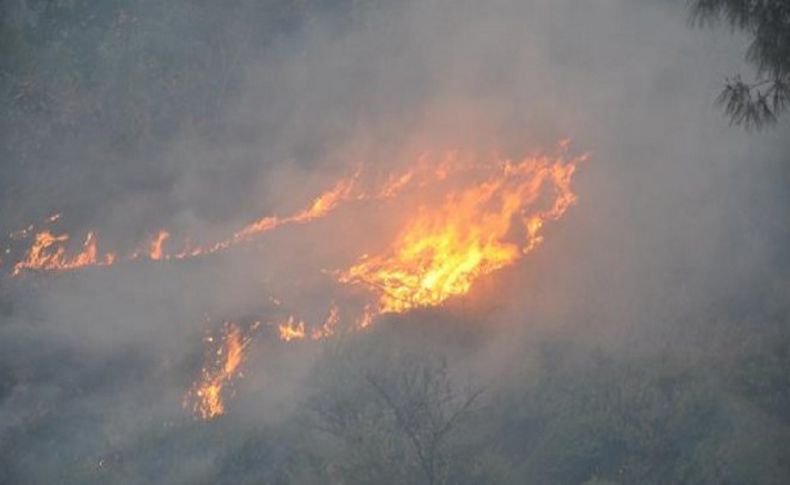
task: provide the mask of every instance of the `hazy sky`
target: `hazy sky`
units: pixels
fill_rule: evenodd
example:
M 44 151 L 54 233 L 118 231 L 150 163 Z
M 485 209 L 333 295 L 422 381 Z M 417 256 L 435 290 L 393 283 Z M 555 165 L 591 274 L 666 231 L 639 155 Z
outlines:
M 361 161 L 374 166 L 396 166 L 426 150 L 455 150 L 515 157 L 553 149 L 560 139 L 571 138 L 574 153 L 590 152 L 575 181 L 579 202 L 563 219 L 547 228 L 544 246 L 502 276 L 496 293 L 502 304 L 488 319 L 506 323 L 498 329 L 529 339 L 530 328 L 560 325 L 579 330 L 579 335 L 622 335 L 635 326 L 654 326 L 650 333 L 660 335 L 664 324 L 702 310 L 726 295 L 777 290 L 761 286 L 767 271 L 787 263 L 786 188 L 787 122 L 763 133 L 749 134 L 731 126 L 713 103 L 727 74 L 749 70 L 742 60 L 747 42 L 725 30 L 691 30 L 683 1 L 613 0 L 439 1 L 392 2 L 340 20 L 331 8 L 259 51 L 239 48 L 245 78 L 233 90 L 217 122 L 224 132 L 216 137 L 181 125 L 170 140 L 127 155 L 111 150 L 97 137 L 40 151 L 47 157 L 3 161 L 0 227 L 7 232 L 62 211 L 62 226 L 78 235 L 92 227 L 109 243 L 143 237 L 164 226 L 210 238 L 224 236 L 262 214 L 296 209 Z M 311 244 L 333 245 L 354 232 L 331 234 L 323 228 L 288 231 L 271 241 L 272 251 L 226 255 L 184 265 L 144 266 L 75 273 L 54 278 L 33 276 L 0 283 L 0 369 L 17 383 L 1 391 L 0 435 L 20 420 L 36 420 L 41 409 L 62 409 L 57 441 L 79 428 L 71 446 L 95 451 L 102 439 L 117 447 L 134 440 L 135 428 L 183 417 L 179 397 L 194 375 L 207 319 L 243 317 L 258 308 L 271 290 L 287 292 L 273 275 L 303 278 Z M 263 356 L 251 358 L 246 384 L 253 395 L 266 387 L 290 392 L 291 378 L 309 368 L 310 359 L 290 363 L 292 371 L 267 373 Z M 58 466 L 57 446 L 28 437 L 25 446 L 42 456 L 42 468 Z M 67 424 L 91 416 L 91 423 Z

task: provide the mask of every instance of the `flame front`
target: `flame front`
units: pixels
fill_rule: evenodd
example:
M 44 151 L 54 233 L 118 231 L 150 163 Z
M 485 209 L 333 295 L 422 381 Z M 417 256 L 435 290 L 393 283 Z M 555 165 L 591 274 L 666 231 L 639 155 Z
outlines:
M 250 241 L 284 225 L 306 225 L 318 219 L 353 217 L 373 209 L 380 221 L 387 221 L 388 229 L 362 239 L 350 255 L 354 263 L 327 271 L 332 285 L 331 302 L 323 319 L 312 322 L 291 314 L 272 326 L 280 343 L 323 340 L 347 332 L 366 331 L 384 313 L 404 313 L 416 308 L 440 306 L 451 298 L 468 294 L 478 279 L 514 263 L 542 244 L 546 223 L 560 218 L 577 200 L 570 184 L 577 167 L 587 156 L 567 158 L 568 142 L 562 142 L 557 155 L 528 157 L 516 162 L 448 153 L 438 157 L 425 154 L 390 172 L 363 166 L 290 214 L 263 216 L 211 243 L 192 245 L 188 239 L 178 247 L 170 231 L 163 229 L 132 246 L 137 250 L 119 259 L 112 253 L 99 254 L 95 232 L 88 232 L 80 251 L 75 254 L 68 249 L 69 234 L 31 226 L 8 234 L 11 242 L 33 238 L 22 259 L 12 265 L 11 277 L 26 271 L 64 271 L 90 266 L 109 266 L 118 259 L 130 261 L 174 261 L 221 252 Z M 238 377 L 252 334 L 235 323 L 225 322 L 221 338 L 206 338 L 208 358 L 198 378 L 184 397 L 183 404 L 199 419 L 212 419 L 224 413 L 229 384 Z M 315 301 L 296 301 L 294 312 L 314 307 Z M 60 213 L 50 216 L 44 224 L 61 224 Z M 336 211 L 343 203 L 352 206 L 349 211 Z M 281 301 L 270 298 L 280 314 Z M 381 249 L 360 255 L 372 245 Z
M 138 261 L 142 256 L 151 261 L 180 260 L 217 253 L 246 242 L 255 237 L 287 224 L 304 224 L 326 216 L 342 202 L 354 198 L 364 198 L 364 194 L 354 194 L 355 183 L 359 175 L 358 171 L 353 176 L 342 179 L 331 188 L 315 198 L 309 206 L 290 215 L 282 217 L 274 216 L 265 216 L 245 226 L 227 238 L 213 243 L 193 247 L 187 240 L 180 251 L 172 253 L 165 252 L 164 246 L 171 236 L 170 232 L 163 229 L 150 238 L 144 249 L 134 251 L 125 258 L 128 261 Z M 110 266 L 116 261 L 116 253 L 108 253 L 102 258 L 97 257 L 95 232 L 88 232 L 83 252 L 71 258 L 67 258 L 64 244 L 70 237 L 66 233 L 55 237 L 49 229 L 37 233 L 24 258 L 13 266 L 11 277 L 19 276 L 24 270 L 43 271 L 64 271 L 90 266 Z M 9 238 L 16 241 L 25 239 L 32 234 L 35 226 L 31 225 L 26 228 L 10 233 Z M 47 218 L 47 223 L 55 223 L 62 217 L 59 213 Z
M 322 325 L 318 328 L 313 329 L 311 333 L 311 338 L 314 340 L 319 340 L 333 336 L 335 332 L 336 327 L 340 321 L 339 310 L 338 306 L 333 302 L 332 302 L 327 316 Z
M 526 159 L 519 163 L 504 162 L 482 182 L 447 193 L 439 208 L 422 206 L 385 253 L 370 257 L 364 257 L 355 265 L 341 273 L 339 280 L 345 283 L 363 284 L 377 295 L 377 313 L 401 313 L 414 308 L 439 305 L 450 297 L 467 293 L 476 279 L 513 263 L 542 242 L 540 231 L 545 221 L 559 218 L 576 199 L 569 184 L 577 164 L 542 157 Z
M 67 234 L 55 235 L 48 231 L 43 231 L 35 235 L 34 241 L 25 258 L 21 261 L 15 264 L 11 275 L 15 276 L 27 269 L 55 271 L 64 271 L 94 265 L 111 265 L 115 258 L 114 254 L 108 252 L 102 259 L 98 258 L 97 244 L 95 235 L 92 231 L 87 234 L 82 250 L 77 254 L 71 257 L 66 256 L 65 242 L 70 238 Z
M 216 418 L 225 413 L 224 394 L 224 387 L 240 374 L 240 367 L 245 359 L 244 350 L 251 340 L 250 336 L 244 336 L 239 325 L 231 322 L 226 322 L 223 326 L 223 334 L 219 343 L 213 351 L 213 356 L 201 370 L 201 378 L 195 381 L 182 402 L 184 408 L 190 408 L 196 417 L 205 420 Z M 205 340 L 213 349 L 215 340 L 212 336 Z

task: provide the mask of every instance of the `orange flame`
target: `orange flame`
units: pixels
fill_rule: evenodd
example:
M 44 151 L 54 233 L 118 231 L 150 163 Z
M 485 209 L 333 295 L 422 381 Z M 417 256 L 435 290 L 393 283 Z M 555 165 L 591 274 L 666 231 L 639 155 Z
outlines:
M 250 238 L 272 230 L 284 224 L 293 223 L 305 223 L 325 216 L 337 207 L 339 203 L 350 197 L 355 181 L 358 176 L 358 172 L 351 177 L 340 180 L 334 187 L 315 198 L 310 207 L 287 217 L 267 216 L 257 220 L 238 231 L 230 238 L 216 243 L 204 250 L 200 250 L 198 254 L 219 252 Z
M 308 208 L 300 210 L 288 216 L 265 216 L 252 222 L 225 239 L 200 246 L 192 246 L 188 239 L 180 251 L 168 253 L 164 250 L 164 245 L 171 235 L 169 231 L 163 229 L 151 238 L 145 249 L 135 251 L 124 258 L 128 261 L 137 261 L 145 254 L 150 261 L 179 260 L 221 252 L 286 224 L 303 224 L 327 216 L 342 203 L 350 200 L 383 199 L 394 197 L 416 179 L 419 175 L 423 176 L 422 184 L 426 184 L 430 177 L 424 177 L 426 168 L 438 180 L 445 178 L 455 160 L 451 156 L 440 165 L 432 169 L 422 158 L 417 164 L 401 173 L 391 173 L 380 187 L 368 193 L 357 186 L 362 170 L 357 170 L 354 174 L 337 182 L 334 186 L 314 199 Z M 47 241 L 52 236 L 50 231 L 43 231 L 36 235 L 37 240 L 32 244 L 24 261 L 17 263 L 11 276 L 18 276 L 23 270 L 60 271 L 80 268 L 86 266 L 110 266 L 116 259 L 114 253 L 109 253 L 101 260 L 92 260 L 84 264 L 54 264 L 37 263 L 30 257 L 33 253 L 49 247 L 55 245 L 55 252 L 60 250 L 59 244 L 66 240 Z M 12 240 L 21 240 L 26 238 L 34 231 L 34 225 L 8 234 Z M 47 223 L 54 223 L 62 217 L 58 212 L 47 219 Z M 94 238 L 95 233 L 91 232 L 87 237 Z M 69 237 L 65 235 L 57 237 Z
M 414 308 L 439 305 L 451 297 L 467 293 L 476 279 L 511 264 L 539 245 L 542 239 L 540 231 L 545 221 L 559 218 L 576 199 L 570 187 L 570 182 L 579 158 L 568 163 L 543 157 L 526 159 L 516 164 L 508 161 L 498 165 L 494 173 L 481 182 L 470 187 L 448 192 L 441 206 L 434 208 L 423 207 L 407 225 L 385 253 L 360 259 L 358 263 L 341 273 L 339 282 L 363 284 L 377 295 L 377 312 L 401 313 Z M 549 208 L 543 209 L 535 207 L 544 199 L 550 199 Z
M 356 330 L 364 330 L 371 326 L 375 317 L 374 307 L 368 303 L 363 310 L 362 314 L 357 318 L 356 323 Z
M 348 179 L 344 179 L 339 182 L 331 189 L 314 200 L 310 208 L 300 212 L 285 221 L 302 223 L 326 216 L 331 211 L 335 209 L 340 202 L 349 198 L 355 183 L 358 173 Z
M 570 185 L 577 166 L 587 155 L 566 160 L 564 156 L 526 158 L 517 163 L 506 161 L 462 165 L 456 153 L 452 153 L 434 165 L 427 157 L 421 157 L 415 166 L 402 173 L 388 176 L 377 190 L 353 193 L 355 177 L 343 181 L 314 201 L 310 208 L 286 218 L 266 217 L 238 232 L 232 241 L 291 222 L 304 222 L 327 215 L 342 200 L 382 199 L 395 197 L 412 185 L 419 195 L 440 193 L 440 204 L 423 203 L 400 231 L 393 242 L 382 253 L 371 256 L 364 255 L 348 268 L 335 274 L 340 283 L 359 285 L 369 290 L 370 299 L 358 313 L 346 311 L 350 316 L 345 331 L 362 331 L 372 326 L 377 317 L 385 313 L 402 313 L 416 308 L 440 305 L 450 298 L 468 293 L 477 279 L 514 263 L 541 244 L 545 223 L 560 218 L 577 199 Z M 290 315 L 278 328 L 280 342 L 320 340 L 336 335 L 340 322 L 340 308 L 333 302 L 323 323 L 311 329 L 303 320 Z M 223 378 L 204 371 L 203 402 L 217 403 Z M 207 420 L 216 413 L 203 411 L 195 413 Z M 202 409 L 216 408 L 206 403 Z M 276 306 L 281 302 L 271 298 Z M 567 145 L 561 144 L 563 154 Z
M 67 234 L 57 236 L 48 231 L 44 231 L 36 234 L 34 242 L 23 260 L 15 264 L 11 276 L 17 276 L 22 270 L 64 271 L 94 265 L 112 265 L 116 256 L 112 253 L 107 253 L 102 259 L 98 258 L 96 237 L 92 231 L 87 234 L 82 251 L 70 258 L 66 256 L 65 242 L 70 238 Z
M 219 345 L 213 352 L 213 359 L 201 369 L 201 378 L 193 383 L 192 387 L 184 397 L 182 404 L 185 409 L 190 408 L 196 418 L 207 420 L 215 418 L 225 413 L 223 388 L 235 378 L 240 375 L 240 367 L 245 360 L 244 350 L 251 341 L 251 337 L 243 335 L 239 325 L 231 322 L 226 322 L 223 326 L 223 336 Z M 209 337 L 205 340 L 211 344 L 215 343 L 213 337 Z
M 279 341 L 286 342 L 326 339 L 349 331 L 364 331 L 373 325 L 378 317 L 386 313 L 402 313 L 417 308 L 441 305 L 451 298 L 467 294 L 479 278 L 515 263 L 542 243 L 546 223 L 560 218 L 577 201 L 571 183 L 577 167 L 587 156 L 567 159 L 564 154 L 569 142 L 561 142 L 558 156 L 529 157 L 517 162 L 506 160 L 481 161 L 462 157 L 454 151 L 436 160 L 425 154 L 402 170 L 390 173 L 375 172 L 363 178 L 361 169 L 339 181 L 304 207 L 289 214 L 261 217 L 228 236 L 211 243 L 193 246 L 187 238 L 179 251 L 169 252 L 171 233 L 163 229 L 136 246 L 140 250 L 124 257 L 128 261 L 139 260 L 160 261 L 185 259 L 224 251 L 284 225 L 306 224 L 329 215 L 344 203 L 372 201 L 409 217 L 381 252 L 358 257 L 354 263 L 332 274 L 337 282 L 365 289 L 360 299 L 354 299 L 351 308 L 341 308 L 332 302 L 323 321 L 309 323 L 292 315 L 277 326 Z M 235 323 L 225 322 L 220 339 L 207 338 L 209 359 L 183 399 L 183 406 L 200 419 L 212 419 L 224 413 L 229 384 L 238 377 L 252 336 Z M 116 260 L 113 252 L 99 256 L 95 232 L 89 232 L 78 254 L 67 255 L 68 234 L 55 234 L 49 229 L 35 233 L 32 225 L 8 235 L 14 242 L 34 237 L 22 260 L 13 265 L 12 277 L 26 270 L 61 271 L 95 265 L 111 265 Z M 60 213 L 47 218 L 48 223 L 58 222 Z M 271 303 L 278 307 L 281 301 L 271 298 Z
M 294 214 L 286 217 L 266 216 L 251 223 L 235 233 L 229 238 L 208 245 L 192 247 L 188 242 L 182 250 L 173 254 L 164 252 L 164 242 L 170 238 L 170 232 L 161 229 L 152 239 L 145 252 L 150 260 L 157 261 L 174 259 L 179 260 L 223 251 L 282 225 L 292 223 L 306 223 L 325 216 L 337 207 L 341 202 L 350 198 L 359 172 L 350 177 L 339 181 L 336 185 L 313 200 L 309 208 L 298 211 Z M 11 276 L 18 276 L 23 270 L 61 271 L 94 265 L 108 266 L 115 262 L 115 255 L 109 252 L 104 259 L 87 258 L 79 254 L 72 263 L 65 259 L 65 248 L 61 245 L 70 237 L 66 234 L 54 237 L 51 232 L 46 230 L 37 234 L 24 260 L 15 265 Z M 33 230 L 35 226 L 31 225 L 27 228 L 8 234 L 12 240 L 20 240 L 26 238 Z M 86 250 L 95 251 L 95 235 L 91 231 L 87 237 L 91 243 L 92 249 L 86 246 Z M 136 251 L 126 258 L 129 262 L 140 259 L 141 251 Z M 46 220 L 51 223 L 57 221 L 62 215 L 56 214 Z
M 323 324 L 319 328 L 314 328 L 311 332 L 311 338 L 314 340 L 319 340 L 333 336 L 335 332 L 335 328 L 339 322 L 339 307 L 333 302 L 330 307 L 329 312 Z
M 324 339 L 333 336 L 340 319 L 338 306 L 332 301 L 327 316 L 321 325 L 313 328 L 308 333 L 304 320 L 298 319 L 292 315 L 283 323 L 278 325 L 279 339 L 284 342 L 289 342 L 295 340 L 304 340 L 309 336 L 310 339 L 315 341 Z
M 278 326 L 280 339 L 285 342 L 289 342 L 292 340 L 300 340 L 304 339 L 306 335 L 305 330 L 305 323 L 301 320 L 297 322 L 293 316 L 289 316 L 288 320 L 285 323 Z
M 149 251 L 149 258 L 152 260 L 157 261 L 163 258 L 163 246 L 166 240 L 169 238 L 170 234 L 164 230 L 160 230 L 160 231 L 150 244 Z

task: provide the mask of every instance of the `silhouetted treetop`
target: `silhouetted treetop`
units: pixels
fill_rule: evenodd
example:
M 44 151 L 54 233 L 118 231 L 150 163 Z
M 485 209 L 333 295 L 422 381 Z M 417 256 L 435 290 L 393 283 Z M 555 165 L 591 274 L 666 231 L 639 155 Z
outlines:
M 725 21 L 734 29 L 742 30 L 752 37 L 752 41 L 746 53 L 746 60 L 755 67 L 756 75 L 752 81 L 744 81 L 740 74 L 728 79 L 718 100 L 733 123 L 750 128 L 760 128 L 765 125 L 775 123 L 787 106 L 790 95 L 790 0 L 691 0 L 691 17 L 694 24 L 703 26 Z

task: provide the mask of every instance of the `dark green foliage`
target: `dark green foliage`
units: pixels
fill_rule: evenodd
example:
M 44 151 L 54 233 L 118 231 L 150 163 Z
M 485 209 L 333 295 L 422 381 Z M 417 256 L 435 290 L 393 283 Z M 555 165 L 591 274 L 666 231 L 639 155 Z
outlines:
M 744 31 L 753 39 L 746 55 L 746 60 L 755 66 L 757 77 L 753 82 L 744 82 L 739 74 L 728 80 L 718 100 L 733 123 L 743 125 L 748 128 L 760 128 L 765 125 L 775 123 L 790 101 L 790 0 L 694 0 L 691 5 L 692 18 L 695 23 L 700 24 L 712 23 L 723 18 L 732 28 Z

